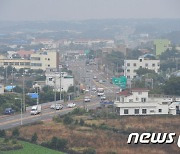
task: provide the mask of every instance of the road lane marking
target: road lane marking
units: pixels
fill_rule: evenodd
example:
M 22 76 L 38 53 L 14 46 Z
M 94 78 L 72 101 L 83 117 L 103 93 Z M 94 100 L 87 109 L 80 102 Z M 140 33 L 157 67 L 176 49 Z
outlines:
M 1 126 L 15 122 L 19 122 L 21 119 L 20 118 L 18 119 L 13 120 L 0 123 L 0 127 Z M 58 111 L 56 111 L 57 114 L 58 113 L 63 112 L 61 113 L 73 110 L 75 108 L 66 108 L 66 109 Z M 45 114 L 41 114 L 35 116 L 42 117 L 48 115 L 54 114 L 55 112 L 53 111 L 49 112 Z M 32 115 L 29 116 L 25 118 L 22 118 L 23 121 L 29 119 L 33 119 L 35 115 L 34 116 Z M 100 103 L 95 103 L 96 104 L 91 104 L 90 103 L 89 108 L 91 106 L 95 106 L 93 105 L 98 104 Z M 81 108 L 84 107 L 84 104 L 80 105 L 82 106 L 77 106 Z

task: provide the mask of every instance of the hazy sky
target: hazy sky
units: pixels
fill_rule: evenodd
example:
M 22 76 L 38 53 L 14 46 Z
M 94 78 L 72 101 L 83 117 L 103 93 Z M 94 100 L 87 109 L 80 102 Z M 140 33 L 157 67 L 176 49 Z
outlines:
M 124 18 L 180 18 L 180 0 L 0 0 L 0 20 L 16 20 L 14 21 L 23 20 L 72 20 L 91 19 Z

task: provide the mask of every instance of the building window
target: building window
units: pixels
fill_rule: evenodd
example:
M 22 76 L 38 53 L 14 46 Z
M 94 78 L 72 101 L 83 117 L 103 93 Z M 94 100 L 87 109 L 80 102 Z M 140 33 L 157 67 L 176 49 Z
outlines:
M 40 57 L 31 57 L 31 60 L 40 60 Z
M 49 81 L 52 81 L 53 79 L 54 78 L 49 78 Z
M 140 62 L 142 62 L 142 59 L 140 59 Z
M 138 95 L 142 95 L 142 92 L 138 92 Z
M 47 66 L 50 67 L 50 65 Z
M 139 101 L 139 98 L 137 96 L 136 101 Z
M 133 99 L 129 99 L 129 102 L 133 102 Z
M 154 113 L 154 110 L 150 110 L 150 113 Z
M 155 67 L 155 64 L 152 64 L 152 67 Z
M 159 66 L 160 66 L 160 63 L 156 64 Z
M 20 65 L 24 65 L 24 62 L 20 62 Z
M 19 62 L 15 62 L 15 65 L 19 65 Z
M 124 109 L 124 114 L 128 114 L 128 109 Z
M 127 69 L 127 72 L 130 72 L 130 69 Z
M 148 63 L 146 63 L 145 66 L 148 67 Z
M 142 69 L 142 66 L 140 66 L 140 69 Z
M 162 109 L 159 109 L 159 113 L 163 112 L 162 111 Z
M 4 65 L 8 65 L 8 62 L 4 62 Z
M 51 58 L 48 58 L 48 62 L 50 59 Z
M 147 109 L 142 109 L 142 114 L 146 114 L 147 113 Z
M 146 102 L 146 98 L 141 98 L 141 102 Z
M 136 67 L 136 63 L 134 63 L 133 66 Z
M 134 112 L 134 114 L 139 114 L 139 109 L 135 109 Z
M 127 63 L 127 66 L 130 66 L 130 63 Z

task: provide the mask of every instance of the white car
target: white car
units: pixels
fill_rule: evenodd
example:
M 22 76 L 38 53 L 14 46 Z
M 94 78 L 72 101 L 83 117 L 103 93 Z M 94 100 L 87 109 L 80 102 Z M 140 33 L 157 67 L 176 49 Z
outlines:
M 61 104 L 53 104 L 49 107 L 52 109 L 54 109 L 59 110 L 63 108 L 63 105 Z
M 106 96 L 104 94 L 102 97 L 101 95 L 101 100 L 106 100 Z
M 58 110 L 63 109 L 63 105 L 61 104 L 56 104 L 55 109 Z
M 94 87 L 93 86 L 92 91 L 96 92 L 96 88 Z
M 94 76 L 93 79 L 97 79 L 97 76 Z
M 76 104 L 74 103 L 70 103 L 66 106 L 69 108 L 72 108 L 76 106 Z
M 100 92 L 96 95 L 101 96 L 105 95 L 104 94 L 102 91 L 102 93 Z
M 89 92 L 89 89 L 86 89 L 85 92 Z
M 84 100 L 84 102 L 90 102 L 90 97 L 85 97 Z

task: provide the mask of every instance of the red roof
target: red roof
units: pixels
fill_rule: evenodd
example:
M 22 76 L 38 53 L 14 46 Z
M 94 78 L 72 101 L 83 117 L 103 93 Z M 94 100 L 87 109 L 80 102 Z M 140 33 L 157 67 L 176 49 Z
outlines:
M 29 56 L 35 52 L 31 50 L 32 51 L 19 50 L 21 51 L 17 51 L 17 52 L 22 58 L 29 57 L 31 57 Z
M 148 89 L 144 88 L 134 88 L 130 90 L 134 92 L 140 92 L 138 91 L 142 92 L 145 92 L 150 91 Z
M 127 96 L 131 95 L 130 91 L 129 90 L 126 90 L 119 92 L 119 95 L 122 96 Z

